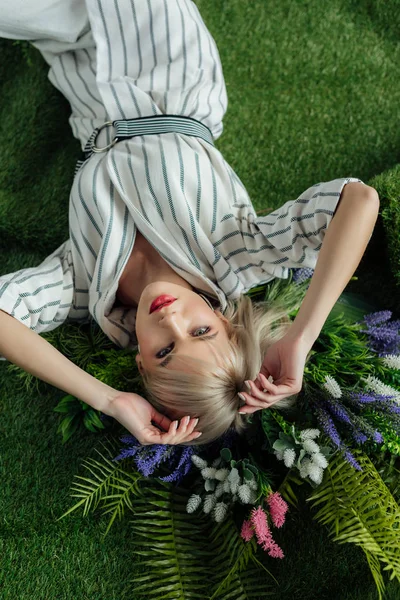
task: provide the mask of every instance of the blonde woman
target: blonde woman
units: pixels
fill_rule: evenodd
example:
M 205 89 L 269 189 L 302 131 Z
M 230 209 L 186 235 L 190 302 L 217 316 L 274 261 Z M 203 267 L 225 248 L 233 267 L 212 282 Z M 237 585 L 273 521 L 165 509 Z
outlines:
M 301 388 L 305 360 L 331 309 L 359 263 L 373 231 L 379 208 L 377 191 L 356 178 L 348 177 L 317 183 L 264 218 L 257 216 L 243 184 L 213 144 L 222 132 L 227 96 L 218 50 L 192 0 L 38 0 L 34 4 L 17 0 L 0 5 L 0 37 L 30 40 L 50 66 L 49 79 L 69 100 L 72 111 L 70 122 L 74 136 L 80 140 L 84 155 L 77 165 L 69 202 L 70 237 L 39 265 L 0 277 L 0 352 L 4 358 L 120 421 L 141 443 L 194 444 L 210 442 L 232 426 L 241 431 L 248 413 L 290 400 Z M 111 340 L 121 348 L 138 349 L 136 359 L 149 398 L 113 389 L 85 373 L 38 335 L 69 321 L 83 322 L 93 318 Z M 263 304 L 253 305 L 243 293 L 276 277 L 287 279 L 290 267 L 315 267 L 311 283 L 292 325 L 283 312 Z

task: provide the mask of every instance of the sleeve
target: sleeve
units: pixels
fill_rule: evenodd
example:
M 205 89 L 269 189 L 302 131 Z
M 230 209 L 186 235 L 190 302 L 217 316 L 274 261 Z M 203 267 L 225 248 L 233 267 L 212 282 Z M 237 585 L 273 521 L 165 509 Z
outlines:
M 50 331 L 56 328 L 68 319 L 75 320 L 81 320 L 87 318 L 89 314 L 87 303 L 77 307 L 75 302 L 74 271 L 70 244 L 70 240 L 67 240 L 40 264 L 36 267 L 23 269 L 0 277 L 0 309 L 6 312 L 31 329 L 39 333 Z
M 321 248 L 326 231 L 333 217 L 343 189 L 346 184 L 352 182 L 362 182 L 359 178 L 338 178 L 331 181 L 318 183 L 310 187 L 295 200 L 288 201 L 277 210 L 265 216 L 261 216 L 254 219 L 254 223 L 263 237 L 263 244 L 266 251 L 263 268 L 275 275 L 288 268 L 296 268 L 305 267 L 314 269 L 318 258 L 318 252 Z

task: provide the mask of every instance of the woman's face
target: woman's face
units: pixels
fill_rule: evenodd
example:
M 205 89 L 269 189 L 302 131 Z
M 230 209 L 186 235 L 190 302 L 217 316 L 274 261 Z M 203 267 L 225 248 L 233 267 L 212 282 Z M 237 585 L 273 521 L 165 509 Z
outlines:
M 168 368 L 174 369 L 174 357 L 168 358 L 168 354 L 173 350 L 177 354 L 184 354 L 210 362 L 221 364 L 220 360 L 229 350 L 228 336 L 225 326 L 228 322 L 218 310 L 214 312 L 199 294 L 180 285 L 168 282 L 158 281 L 147 285 L 141 294 L 137 310 L 136 321 L 136 334 L 141 352 L 137 354 L 136 359 L 140 372 L 157 370 L 163 362 L 167 359 Z M 164 294 L 173 296 L 177 300 L 149 314 L 151 304 L 159 296 Z M 179 368 L 183 368 L 180 362 Z

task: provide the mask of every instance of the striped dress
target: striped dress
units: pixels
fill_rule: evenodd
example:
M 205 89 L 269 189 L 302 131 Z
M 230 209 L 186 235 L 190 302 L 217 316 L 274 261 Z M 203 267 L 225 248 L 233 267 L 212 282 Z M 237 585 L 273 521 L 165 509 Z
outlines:
M 0 276 L 0 307 L 38 333 L 52 330 L 64 322 L 94 319 L 109 338 L 122 348 L 137 346 L 135 324 L 136 308 L 115 302 L 118 283 L 134 245 L 138 229 L 170 266 L 196 289 L 219 300 L 223 312 L 227 299 L 235 299 L 253 287 L 277 277 L 286 279 L 292 267 L 315 267 L 324 236 L 346 183 L 361 180 L 349 177 L 315 184 L 265 217 L 258 217 L 242 182 L 215 147 L 202 139 L 177 132 L 137 136 L 117 144 L 105 153 L 92 155 L 80 168 L 74 179 L 69 200 L 69 238 L 39 265 Z M 83 149 L 94 129 L 106 121 L 167 114 L 183 115 L 200 121 L 210 129 L 214 140 L 222 134 L 222 120 L 227 107 L 227 96 L 218 49 L 192 0 L 86 0 L 86 4 L 79 0 L 38 0 L 34 3 L 15 0 L 0 7 L 0 36 L 15 39 L 30 39 L 50 66 L 49 79 L 65 96 L 71 104 L 70 124 Z M 97 147 L 110 143 L 110 128 L 104 128 L 98 137 Z

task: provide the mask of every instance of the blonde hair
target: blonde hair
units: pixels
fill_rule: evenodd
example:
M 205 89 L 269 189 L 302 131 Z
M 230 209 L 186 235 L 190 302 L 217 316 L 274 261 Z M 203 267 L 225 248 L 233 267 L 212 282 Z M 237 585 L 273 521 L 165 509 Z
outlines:
M 198 445 L 208 443 L 218 438 L 230 428 L 241 434 L 246 427 L 247 417 L 238 413 L 238 408 L 244 404 L 237 394 L 242 391 L 247 391 L 244 385 L 244 380 L 254 380 L 259 372 L 266 352 L 270 345 L 281 338 L 287 331 L 291 323 L 284 306 L 270 305 L 268 301 L 252 302 L 248 296 L 242 295 L 236 302 L 228 300 L 224 315 L 228 322 L 225 326 L 228 334 L 230 350 L 226 356 L 222 366 L 185 355 L 175 355 L 174 366 L 180 363 L 191 370 L 161 368 L 154 372 L 144 371 L 142 382 L 147 392 L 148 399 L 156 409 L 174 419 L 179 419 L 187 414 L 200 419 L 196 429 L 202 431 L 202 436 L 185 445 Z M 275 409 L 292 407 L 295 402 L 296 394 L 274 404 Z

